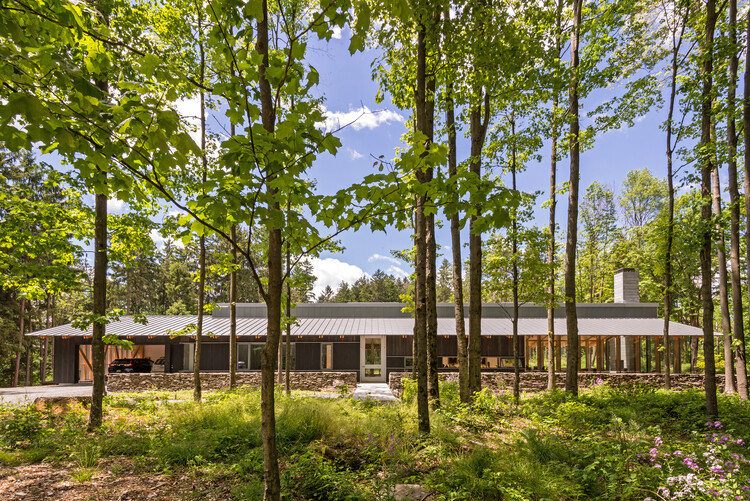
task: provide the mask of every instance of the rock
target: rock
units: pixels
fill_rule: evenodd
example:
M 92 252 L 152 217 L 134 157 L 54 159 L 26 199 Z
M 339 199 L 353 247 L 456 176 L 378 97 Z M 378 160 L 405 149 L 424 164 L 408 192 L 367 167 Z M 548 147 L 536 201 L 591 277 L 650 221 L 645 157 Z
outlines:
M 56 415 L 68 413 L 72 407 L 79 404 L 85 407 L 89 406 L 91 402 L 91 396 L 64 397 L 59 396 L 57 397 L 39 397 L 35 399 L 33 404 L 36 410 L 41 412 L 45 412 L 49 409 Z
M 122 392 L 134 392 L 150 390 L 179 391 L 193 389 L 193 373 L 133 373 L 131 374 L 113 374 L 107 375 L 107 389 L 109 393 Z M 338 392 L 342 386 L 351 388 L 357 385 L 357 372 L 291 372 L 290 377 L 290 385 L 292 389 L 298 390 L 319 391 L 333 388 Z M 210 390 L 225 389 L 229 387 L 229 380 L 228 373 L 201 373 L 201 379 L 203 390 Z M 237 386 L 243 386 L 260 387 L 261 375 L 259 371 L 237 372 Z
M 579 384 L 580 388 L 591 387 L 603 383 L 613 386 L 629 386 L 641 384 L 657 388 L 663 388 L 664 374 L 650 373 L 593 373 L 587 372 L 579 374 Z M 488 372 L 482 374 L 482 386 L 497 392 L 507 391 L 512 388 L 514 375 L 509 372 Z M 520 388 L 522 392 L 534 392 L 545 391 L 547 386 L 547 372 L 529 372 L 520 373 Z M 671 381 L 673 390 L 701 389 L 704 385 L 704 374 L 688 374 L 671 374 Z M 403 387 L 401 383 L 402 378 L 411 377 L 411 373 L 390 372 L 388 380 L 389 387 L 396 394 L 401 394 Z M 559 373 L 556 382 L 558 388 L 563 389 L 565 384 L 565 375 Z M 440 378 L 450 381 L 457 377 L 456 373 L 440 373 Z M 724 382 L 724 375 L 717 374 L 717 386 L 722 386 Z
M 417 484 L 396 484 L 394 489 L 393 498 L 397 501 L 427 501 L 433 498 L 431 494 L 421 486 Z

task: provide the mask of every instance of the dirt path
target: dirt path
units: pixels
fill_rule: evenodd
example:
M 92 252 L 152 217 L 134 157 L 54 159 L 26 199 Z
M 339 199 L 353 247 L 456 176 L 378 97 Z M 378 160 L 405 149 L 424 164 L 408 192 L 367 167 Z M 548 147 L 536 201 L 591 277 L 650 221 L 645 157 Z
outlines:
M 210 482 L 202 481 L 191 474 L 176 474 L 172 476 L 151 473 L 147 474 L 137 472 L 129 459 L 118 458 L 114 459 L 101 460 L 92 479 L 86 482 L 79 482 L 73 479 L 75 464 L 64 465 L 45 463 L 12 467 L 0 467 L 0 500 L 56 500 L 76 501 L 83 500 L 109 501 L 142 500 L 183 500 L 198 499 L 227 500 L 231 499 L 232 482 Z

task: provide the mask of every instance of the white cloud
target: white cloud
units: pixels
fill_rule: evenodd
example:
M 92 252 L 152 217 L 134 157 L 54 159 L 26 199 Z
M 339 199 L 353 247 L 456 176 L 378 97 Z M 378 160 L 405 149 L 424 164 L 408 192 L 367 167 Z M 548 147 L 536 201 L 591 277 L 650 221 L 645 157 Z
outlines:
M 344 262 L 334 258 L 311 258 L 311 262 L 316 280 L 315 284 L 313 288 L 313 293 L 317 296 L 324 290 L 326 286 L 330 286 L 335 292 L 338 285 L 343 281 L 352 284 L 358 279 L 367 275 L 362 269 L 357 266 Z
M 399 259 L 388 256 L 382 255 L 376 253 L 368 258 L 368 262 L 372 263 L 378 261 L 385 261 L 390 263 L 394 265 L 400 266 L 404 265 L 403 261 Z
M 171 242 L 172 246 L 179 248 L 184 248 L 184 244 L 181 239 L 176 239 L 176 240 L 171 237 L 164 238 L 160 232 L 156 229 L 152 229 L 149 234 L 152 240 L 155 244 L 157 249 L 163 248 L 166 242 Z
M 348 153 L 349 152 L 351 159 L 355 160 L 360 159 L 364 157 L 364 155 L 359 152 L 355 149 L 347 148 Z
M 334 26 L 332 31 L 333 31 L 332 39 L 341 39 L 342 37 L 342 28 L 338 26 Z
M 375 253 L 368 258 L 368 262 L 373 263 L 379 261 L 384 261 L 390 265 L 383 271 L 387 274 L 392 275 L 398 278 L 403 278 L 409 276 L 410 272 L 405 269 L 409 267 L 401 260 L 393 257 Z
M 392 275 L 397 278 L 404 278 L 411 274 L 399 266 L 393 265 L 388 267 L 385 271 L 386 274 Z
M 346 112 L 340 112 L 330 111 L 324 108 L 323 109 L 327 121 L 319 126 L 325 126 L 326 130 L 335 130 L 346 126 L 350 126 L 357 131 L 364 129 L 374 129 L 382 125 L 387 125 L 393 122 L 404 122 L 404 117 L 395 111 L 387 110 L 382 110 L 372 111 L 366 105 L 356 109 L 352 109 Z
M 156 229 L 152 229 L 149 234 L 153 242 L 156 244 L 157 248 L 161 247 L 163 245 L 164 239 L 160 232 Z
M 108 199 L 107 204 L 107 209 L 108 213 L 120 213 L 124 207 L 126 203 L 121 200 L 117 199 Z

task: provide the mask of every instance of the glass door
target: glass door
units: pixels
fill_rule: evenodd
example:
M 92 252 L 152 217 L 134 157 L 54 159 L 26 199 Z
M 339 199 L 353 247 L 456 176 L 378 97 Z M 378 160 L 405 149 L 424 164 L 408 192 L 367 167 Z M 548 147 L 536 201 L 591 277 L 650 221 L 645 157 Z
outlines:
M 386 370 L 385 338 L 381 336 L 366 336 L 361 338 L 361 369 L 360 380 L 363 382 L 385 382 Z

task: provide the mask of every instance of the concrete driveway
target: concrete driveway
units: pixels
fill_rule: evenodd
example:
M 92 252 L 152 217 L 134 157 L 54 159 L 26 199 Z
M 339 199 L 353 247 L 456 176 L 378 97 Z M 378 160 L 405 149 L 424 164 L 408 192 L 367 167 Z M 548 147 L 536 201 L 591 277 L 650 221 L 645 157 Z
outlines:
M 90 383 L 86 384 L 73 384 L 53 385 L 7 388 L 0 388 L 0 404 L 13 405 L 31 403 L 38 397 L 57 397 L 90 396 L 92 391 L 92 387 Z

